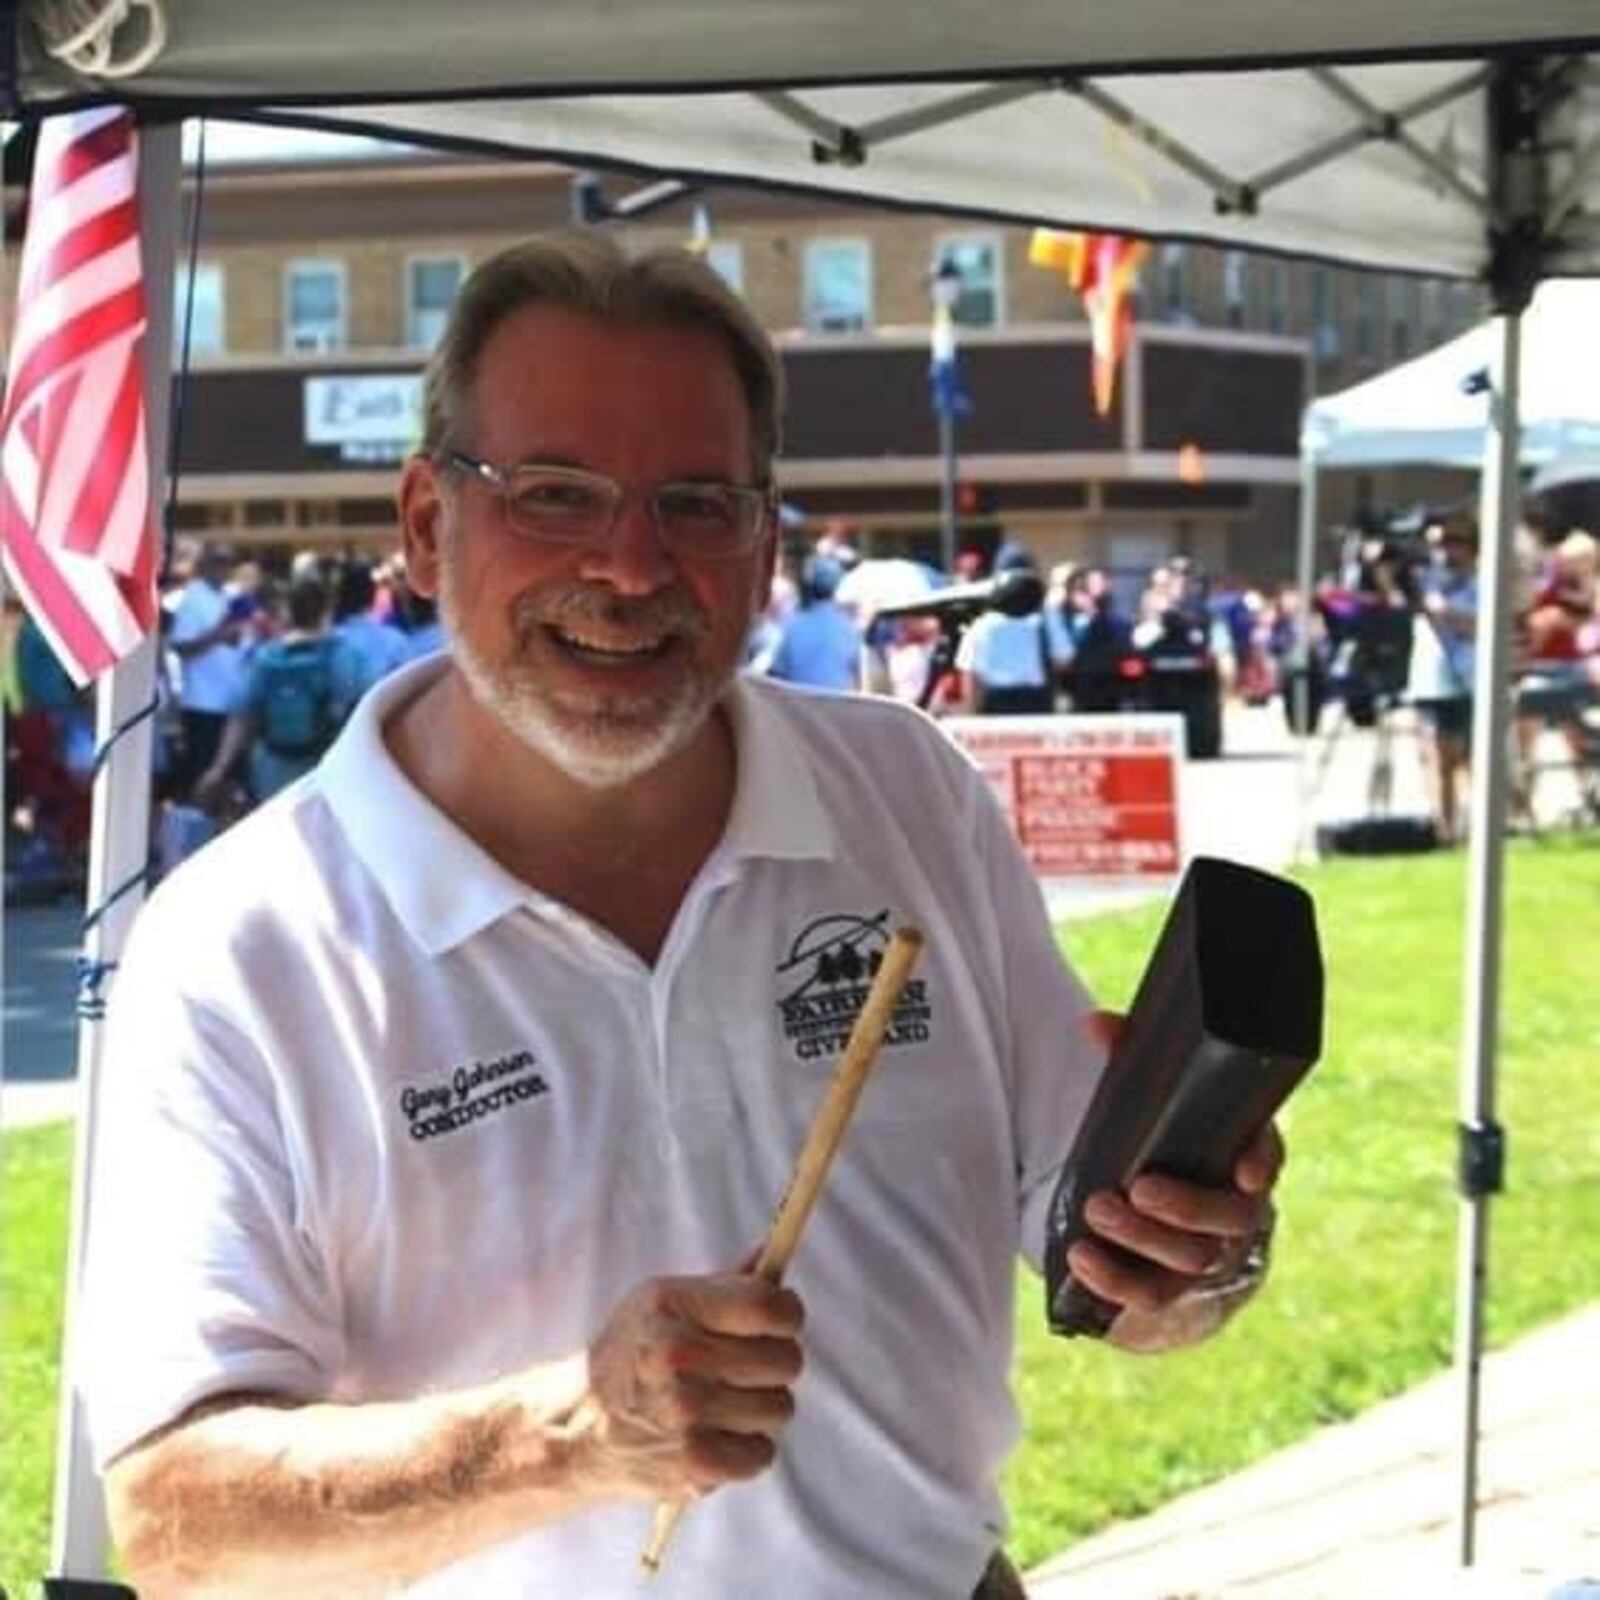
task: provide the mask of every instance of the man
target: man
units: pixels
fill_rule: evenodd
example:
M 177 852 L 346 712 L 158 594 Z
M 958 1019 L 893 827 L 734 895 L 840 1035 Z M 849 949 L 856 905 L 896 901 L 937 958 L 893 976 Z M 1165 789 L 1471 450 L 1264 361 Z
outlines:
M 1017 1247 L 1038 1258 L 1052 1183 L 1098 1070 L 1087 997 L 1058 960 L 1035 886 L 979 775 L 917 714 L 880 700 L 805 695 L 734 674 L 773 570 L 779 371 L 767 339 L 711 272 L 678 251 L 627 263 L 603 235 L 519 246 L 483 264 L 462 291 L 429 373 L 423 441 L 399 488 L 409 582 L 442 602 L 451 648 L 380 683 L 309 780 L 196 857 L 152 898 L 129 944 L 116 991 L 89 1311 L 93 1426 L 125 1569 L 153 1594 L 616 1596 L 1006 1594 L 996 1473 L 1017 1432 L 1007 1385 Z M 1232 1270 L 1262 1226 L 1281 1148 L 1269 1132 L 1221 1193 L 1153 1179 L 1095 1201 L 1094 1226 L 1133 1255 L 1082 1242 L 1081 1278 L 1121 1305 L 1117 1342 L 1154 1349 L 1214 1324 Z M 920 925 L 929 944 L 784 1289 L 748 1270 L 891 924 Z M 658 1578 L 638 1573 L 652 1502 L 696 1496 Z
M 1457 511 L 1430 525 L 1425 534 L 1434 558 L 1422 581 L 1419 613 L 1415 622 L 1407 688 L 1430 729 L 1428 764 L 1434 795 L 1436 829 L 1441 843 L 1459 843 L 1465 835 L 1460 818 L 1460 792 L 1469 778 L 1478 601 L 1476 520 L 1469 511 Z
M 955 659 L 966 686 L 966 708 L 983 715 L 1048 715 L 1055 709 L 1054 666 L 1042 604 L 1030 612 L 1016 616 L 997 610 L 986 610 L 975 619 L 964 634 Z M 1033 555 L 1021 546 L 1011 545 L 1002 550 L 996 560 L 996 573 L 1017 572 L 1038 575 Z
M 371 566 L 364 561 L 352 560 L 343 567 L 339 575 L 334 608 L 333 634 L 339 639 L 355 662 L 357 698 L 375 683 L 402 665 L 409 657 L 405 636 L 396 628 L 381 622 L 373 613 L 376 597 L 376 585 Z
M 232 562 L 232 552 L 224 545 L 204 544 L 197 553 L 194 573 L 175 601 L 165 642 L 179 663 L 179 702 L 183 743 L 182 765 L 175 780 L 178 791 L 186 793 L 213 763 L 241 684 L 242 672 L 239 643 L 249 614 L 247 601 L 230 595 L 224 584 Z
M 845 568 L 832 557 L 813 553 L 803 564 L 798 587 L 798 603 L 782 624 L 781 637 L 767 670 L 771 677 L 794 684 L 848 693 L 860 688 L 862 637 L 858 623 L 835 599 Z
M 287 627 L 281 636 L 269 639 L 252 653 L 236 705 L 214 759 L 195 787 L 198 799 L 209 807 L 219 800 L 229 772 L 246 756 L 250 796 L 258 802 L 267 800 L 312 769 L 333 740 L 362 690 L 361 663 L 345 641 L 327 629 L 327 591 L 314 568 L 290 579 L 287 601 Z

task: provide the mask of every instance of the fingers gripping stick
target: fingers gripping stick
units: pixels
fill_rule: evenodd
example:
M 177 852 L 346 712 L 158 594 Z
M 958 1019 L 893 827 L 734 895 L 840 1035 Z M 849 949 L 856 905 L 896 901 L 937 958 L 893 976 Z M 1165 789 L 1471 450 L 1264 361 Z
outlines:
M 917 928 L 901 927 L 893 935 L 799 1155 L 768 1236 L 753 1269 L 756 1274 L 774 1283 L 779 1281 L 792 1256 L 852 1116 L 903 989 L 920 954 L 924 940 Z M 662 1502 L 656 1509 L 651 1535 L 641 1560 L 647 1572 L 658 1571 L 673 1532 L 688 1503 L 685 1499 Z

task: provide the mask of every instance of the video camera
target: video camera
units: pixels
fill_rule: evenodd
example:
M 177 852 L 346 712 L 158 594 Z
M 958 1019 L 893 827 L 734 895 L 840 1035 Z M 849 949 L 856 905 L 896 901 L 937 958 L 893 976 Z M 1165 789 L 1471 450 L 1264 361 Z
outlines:
M 1358 725 L 1404 696 L 1409 676 L 1415 619 L 1421 608 L 1422 574 L 1433 560 L 1424 532 L 1435 516 L 1425 507 L 1402 512 L 1364 516 L 1342 534 L 1338 585 L 1319 591 L 1315 603 L 1325 631 L 1331 688 L 1344 699 Z

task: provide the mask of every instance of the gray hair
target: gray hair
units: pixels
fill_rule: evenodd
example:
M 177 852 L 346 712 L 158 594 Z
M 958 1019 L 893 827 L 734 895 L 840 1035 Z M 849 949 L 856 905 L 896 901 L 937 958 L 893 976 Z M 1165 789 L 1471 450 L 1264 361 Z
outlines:
M 719 338 L 728 350 L 750 410 L 755 479 L 767 483 L 779 444 L 783 396 L 782 369 L 769 338 L 744 303 L 702 259 L 683 249 L 659 248 L 630 259 L 609 234 L 572 230 L 540 235 L 501 250 L 476 267 L 459 292 L 425 375 L 422 454 L 436 454 L 451 444 L 468 413 L 470 391 L 483 350 L 499 324 L 527 304 L 546 303 L 612 323 L 700 328 Z

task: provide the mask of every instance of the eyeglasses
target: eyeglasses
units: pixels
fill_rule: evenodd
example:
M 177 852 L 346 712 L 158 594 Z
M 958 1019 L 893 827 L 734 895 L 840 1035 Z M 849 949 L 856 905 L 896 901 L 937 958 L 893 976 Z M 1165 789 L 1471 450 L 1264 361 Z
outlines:
M 507 523 L 522 536 L 554 543 L 601 546 L 608 540 L 628 490 L 608 477 L 579 468 L 531 463 L 500 467 L 453 449 L 442 452 L 444 461 L 476 477 L 499 496 Z M 762 531 L 772 500 L 771 490 L 760 486 L 688 481 L 662 484 L 646 492 L 661 542 L 677 554 L 704 557 L 736 557 L 752 549 Z

